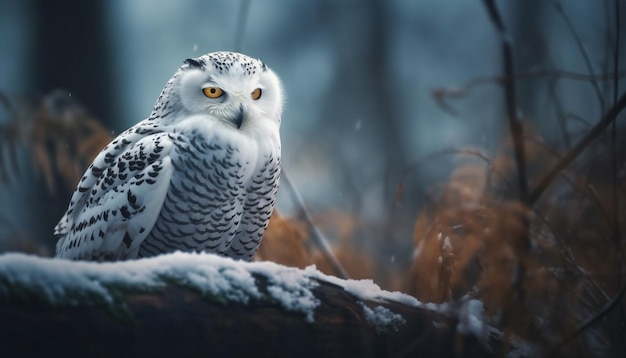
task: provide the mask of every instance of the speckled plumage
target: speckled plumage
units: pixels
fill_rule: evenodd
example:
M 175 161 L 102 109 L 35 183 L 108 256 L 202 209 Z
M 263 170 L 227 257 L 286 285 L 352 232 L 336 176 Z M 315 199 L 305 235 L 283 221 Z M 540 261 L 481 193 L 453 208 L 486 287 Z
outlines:
M 125 131 L 103 149 L 85 173 L 72 197 L 67 211 L 54 230 L 60 238 L 57 244 L 57 256 L 62 258 L 92 260 L 117 260 L 151 256 L 172 251 L 205 251 L 248 260 L 255 254 L 269 220 L 275 201 L 280 173 L 280 145 L 279 130 L 282 108 L 282 94 L 278 77 L 260 61 L 238 53 L 216 52 L 193 59 L 188 59 L 167 83 L 157 101 L 150 117 Z M 209 98 L 202 90 L 215 87 L 224 92 L 219 98 Z M 251 95 L 257 88 L 262 95 L 257 100 Z

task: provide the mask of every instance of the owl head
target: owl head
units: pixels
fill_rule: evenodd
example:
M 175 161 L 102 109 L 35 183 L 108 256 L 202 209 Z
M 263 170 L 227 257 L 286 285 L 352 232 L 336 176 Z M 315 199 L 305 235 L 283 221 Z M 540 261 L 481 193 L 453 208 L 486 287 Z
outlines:
M 214 52 L 195 58 L 186 60 L 166 85 L 155 106 L 152 117 L 157 117 L 162 119 L 166 116 L 176 118 L 203 115 L 217 120 L 234 129 L 240 129 L 260 121 L 270 121 L 280 126 L 283 98 L 279 77 L 260 60 L 235 52 Z

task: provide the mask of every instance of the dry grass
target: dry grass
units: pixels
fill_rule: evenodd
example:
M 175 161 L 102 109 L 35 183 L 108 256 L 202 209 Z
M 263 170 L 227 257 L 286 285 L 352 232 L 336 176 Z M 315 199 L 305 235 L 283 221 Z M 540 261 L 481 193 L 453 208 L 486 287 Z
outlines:
M 531 210 L 518 202 L 509 200 L 513 187 L 510 183 L 515 166 L 509 152 L 509 144 L 505 143 L 503 153 L 484 165 L 471 164 L 458 167 L 438 191 L 435 203 L 421 211 L 415 226 L 415 252 L 406 284 L 407 291 L 424 300 L 441 302 L 460 297 L 468 292 L 482 299 L 489 314 L 495 318 L 494 323 L 509 337 L 521 338 L 548 349 L 598 311 L 620 290 L 624 283 L 623 238 L 614 234 L 626 232 L 625 215 L 614 215 L 615 201 L 620 202 L 619 212 L 625 213 L 626 181 L 620 177 L 616 197 L 605 176 L 588 176 L 584 169 L 562 174 Z M 560 354 L 596 353 L 603 350 L 608 353 L 619 342 L 613 338 L 615 330 L 623 330 L 625 322 L 617 310 L 562 350 Z M 531 173 L 538 176 L 557 160 L 536 137 L 528 136 L 525 149 Z M 520 291 L 514 287 L 519 263 L 525 268 Z M 530 251 L 519 248 L 519 235 L 528 235 L 531 244 Z M 527 221 L 531 231 L 525 232 Z M 617 224 L 610 218 L 619 218 Z

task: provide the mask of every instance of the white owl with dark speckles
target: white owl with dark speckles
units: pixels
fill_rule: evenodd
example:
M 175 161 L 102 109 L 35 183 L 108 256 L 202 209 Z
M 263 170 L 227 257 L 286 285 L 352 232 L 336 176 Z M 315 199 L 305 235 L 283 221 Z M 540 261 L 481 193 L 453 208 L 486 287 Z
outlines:
M 274 207 L 279 182 L 281 147 L 279 135 L 283 98 L 279 79 L 263 62 L 235 52 L 215 52 L 193 59 L 186 60 L 164 87 L 149 118 L 126 130 L 102 150 L 81 179 L 72 197 L 67 211 L 53 232 L 60 237 L 56 250 L 59 258 L 88 260 L 119 260 L 146 257 L 179 250 L 211 252 L 235 258 L 250 260 L 258 248 Z

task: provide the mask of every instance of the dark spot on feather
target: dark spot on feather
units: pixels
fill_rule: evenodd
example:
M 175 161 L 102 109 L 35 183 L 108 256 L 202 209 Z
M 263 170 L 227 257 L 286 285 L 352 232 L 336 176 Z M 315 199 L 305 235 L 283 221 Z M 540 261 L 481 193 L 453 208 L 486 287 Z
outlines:
M 128 218 L 129 218 L 131 214 L 130 213 L 127 206 L 125 205 L 120 208 L 120 211 L 123 217 L 127 219 Z
M 126 232 L 123 239 L 123 242 L 127 249 L 130 248 L 132 241 L 132 240 L 128 233 Z

